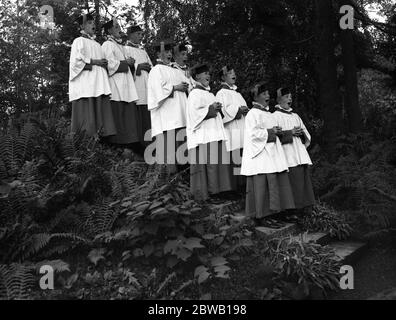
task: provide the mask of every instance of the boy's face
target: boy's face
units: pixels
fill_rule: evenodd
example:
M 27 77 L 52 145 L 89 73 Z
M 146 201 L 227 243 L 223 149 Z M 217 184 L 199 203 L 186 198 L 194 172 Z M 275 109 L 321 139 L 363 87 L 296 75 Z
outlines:
M 270 99 L 270 95 L 268 90 L 261 93 L 257 96 L 256 101 L 265 107 L 269 106 Z
M 83 30 L 88 34 L 92 36 L 95 34 L 96 30 L 96 29 L 95 25 L 94 20 L 88 20 L 82 27 Z
M 176 55 L 174 57 L 175 61 L 181 66 L 185 66 L 187 64 L 188 60 L 188 52 L 186 51 L 181 51 Z
M 210 83 L 211 76 L 209 71 L 207 71 L 196 75 L 196 81 L 202 84 L 204 87 L 208 87 Z
M 172 50 L 165 50 L 163 53 L 159 52 L 157 54 L 158 58 L 162 60 L 165 63 L 170 63 L 173 55 L 172 54 Z
M 129 35 L 129 39 L 132 43 L 136 44 L 140 44 L 142 42 L 143 38 L 143 32 L 141 31 L 136 31 L 138 32 L 130 33 Z
M 286 109 L 290 109 L 292 105 L 293 100 L 292 97 L 292 93 L 285 95 L 281 97 L 279 102 L 282 107 Z
M 234 70 L 230 70 L 224 77 L 223 75 L 223 80 L 228 84 L 232 86 L 233 85 L 235 85 L 237 78 L 236 74 Z
M 118 39 L 121 38 L 121 29 L 118 23 L 116 22 L 113 26 L 109 31 L 109 33 L 113 36 Z

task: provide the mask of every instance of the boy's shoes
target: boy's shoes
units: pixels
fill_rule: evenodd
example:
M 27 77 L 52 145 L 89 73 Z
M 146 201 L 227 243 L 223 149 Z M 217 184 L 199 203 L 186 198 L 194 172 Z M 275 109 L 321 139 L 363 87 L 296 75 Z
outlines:
M 280 229 L 284 227 L 285 227 L 286 224 L 282 222 L 274 220 L 275 219 L 265 218 L 260 218 L 262 219 L 254 218 L 256 226 L 267 227 L 265 228 L 276 229 Z

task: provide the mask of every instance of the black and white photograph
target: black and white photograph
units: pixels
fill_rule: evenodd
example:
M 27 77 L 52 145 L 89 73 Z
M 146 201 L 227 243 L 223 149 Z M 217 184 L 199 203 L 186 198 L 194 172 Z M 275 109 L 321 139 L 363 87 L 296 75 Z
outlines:
M 282 310 L 282 301 L 396 300 L 396 0 L 0 0 L 0 301 L 128 301 L 133 319 L 187 319 L 194 318 L 253 319 L 254 309 L 263 311 L 272 303 Z

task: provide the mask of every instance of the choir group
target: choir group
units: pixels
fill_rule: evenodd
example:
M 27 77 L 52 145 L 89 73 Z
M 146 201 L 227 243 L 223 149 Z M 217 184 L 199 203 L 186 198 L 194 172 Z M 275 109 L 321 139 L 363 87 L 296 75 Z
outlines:
M 275 228 L 282 226 L 281 221 L 295 219 L 294 215 L 313 205 L 315 200 L 309 170 L 312 164 L 307 148 L 311 141 L 311 137 L 302 120 L 292 109 L 292 94 L 287 88 L 280 88 L 276 94 L 278 104 L 274 113 L 269 110 L 270 90 L 267 82 L 257 83 L 250 91 L 252 103 L 250 108 L 242 95 L 237 91 L 236 82 L 237 77 L 233 68 L 227 66 L 218 71 L 222 82 L 221 88 L 215 96 L 210 89 L 211 76 L 209 67 L 202 63 L 190 69 L 187 65 L 188 49 L 186 45 L 163 41 L 155 44 L 156 62 L 154 67 L 148 54 L 140 45 L 142 41 L 142 30 L 138 25 L 128 28 L 126 41 L 122 37 L 121 29 L 115 18 L 103 25 L 107 39 L 101 46 L 95 39 L 95 24 L 93 15 L 86 14 L 78 19 L 82 35 L 73 41 L 70 59 L 69 95 L 72 106 L 72 132 L 82 129 L 91 136 L 98 135 L 106 143 L 127 146 L 142 157 L 151 137 L 155 140 L 157 155 L 171 174 L 180 170 L 180 162 L 174 161 L 176 152 L 183 144 L 187 146 L 190 169 L 191 194 L 198 200 L 206 200 L 228 192 L 236 191 L 242 187 L 246 189 L 246 211 L 258 224 Z M 180 131 L 186 138 L 180 139 Z

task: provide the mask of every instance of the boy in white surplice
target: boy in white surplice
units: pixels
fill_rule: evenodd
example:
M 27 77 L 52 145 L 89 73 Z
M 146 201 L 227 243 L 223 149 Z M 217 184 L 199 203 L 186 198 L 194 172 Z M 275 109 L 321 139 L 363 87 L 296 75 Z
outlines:
M 69 99 L 72 104 L 72 116 L 71 131 L 75 132 L 82 129 L 90 136 L 98 134 L 103 137 L 108 137 L 116 134 L 116 129 L 110 103 L 110 98 L 111 90 L 108 76 L 106 68 L 108 61 L 106 60 L 100 44 L 96 42 L 94 17 L 89 13 L 80 17 L 77 21 L 81 29 L 81 36 L 75 39 L 72 45 L 69 69 L 70 69 L 69 80 Z
M 274 114 L 278 124 L 283 130 L 281 136 L 281 141 L 289 169 L 289 177 L 293 192 L 296 209 L 300 209 L 309 208 L 314 205 L 315 199 L 310 175 L 309 168 L 313 164 L 307 150 L 311 142 L 311 136 L 299 115 L 292 110 L 292 95 L 289 89 L 285 88 L 277 89 L 277 100 L 279 104 L 276 107 Z
M 150 71 L 148 81 L 148 108 L 151 114 L 152 137 L 156 139 L 157 163 L 166 165 L 167 175 L 175 174 L 178 169 L 176 161 L 176 153 L 181 141 L 176 141 L 178 132 L 186 127 L 186 114 L 187 102 L 188 80 L 181 72 L 170 65 L 172 57 L 172 43 L 163 41 L 159 44 L 155 45 L 155 49 L 157 56 L 156 66 Z
M 246 214 L 255 219 L 257 224 L 273 228 L 277 228 L 283 226 L 271 218 L 276 214 L 286 210 L 295 208 L 292 191 L 288 175 L 288 166 L 285 154 L 280 141 L 277 135 L 282 132 L 275 117 L 269 110 L 269 104 L 270 96 L 268 90 L 268 84 L 257 84 L 252 91 L 253 107 L 246 116 L 245 129 L 244 149 L 241 173 L 247 177 Z

